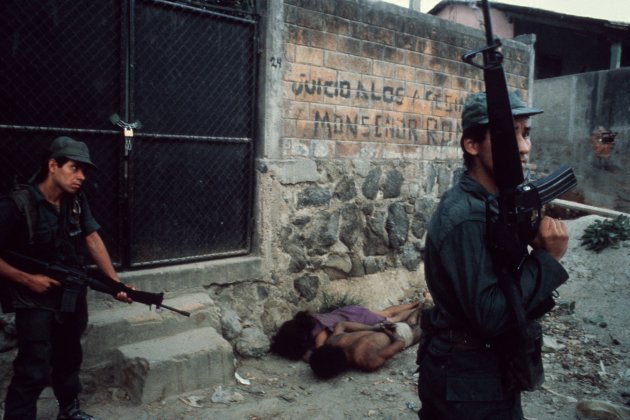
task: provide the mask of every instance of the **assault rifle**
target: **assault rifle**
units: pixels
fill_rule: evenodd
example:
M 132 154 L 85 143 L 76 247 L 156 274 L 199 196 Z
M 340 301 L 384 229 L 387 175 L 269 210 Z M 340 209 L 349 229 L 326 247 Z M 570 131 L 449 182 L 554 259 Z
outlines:
M 83 271 L 57 263 L 49 263 L 14 252 L 6 250 L 2 256 L 10 263 L 19 267 L 26 267 L 25 271 L 31 271 L 44 274 L 62 283 L 63 291 L 61 306 L 61 312 L 73 312 L 76 305 L 76 300 L 84 287 L 89 287 L 96 291 L 109 294 L 114 297 L 119 293 L 123 292 L 134 301 L 148 305 L 154 305 L 158 308 L 163 308 L 185 316 L 190 316 L 189 312 L 177 309 L 167 305 L 163 304 L 164 293 L 156 293 L 136 290 L 120 282 L 114 280 L 102 273 L 97 273 L 90 275 Z
M 520 269 L 528 254 L 527 246 L 536 235 L 542 216 L 542 206 L 578 185 L 574 173 L 568 166 L 563 166 L 545 178 L 525 184 L 514 126 L 514 120 L 503 65 L 503 56 L 500 50 L 501 42 L 493 36 L 488 1 L 482 0 L 481 4 L 484 16 L 487 45 L 463 55 L 463 61 L 484 70 L 493 163 L 493 175 L 499 191 L 497 196 L 498 216 L 487 204 L 487 238 L 497 278 L 508 303 L 514 310 L 517 327 L 505 333 L 501 340 L 505 345 L 506 363 L 516 385 L 521 390 L 533 390 L 539 388 L 544 379 L 540 354 L 542 332 L 538 323 L 529 321 L 538 317 L 549 311 L 556 304 L 551 295 L 526 315 L 519 289 Z M 475 59 L 481 53 L 483 57 L 483 64 L 476 63 Z
M 503 65 L 503 56 L 500 51 L 501 41 L 493 36 L 488 1 L 482 0 L 487 45 L 463 55 L 463 61 L 484 70 L 484 75 L 492 150 L 494 178 L 499 190 L 497 199 L 499 208 L 499 223 L 505 226 L 508 235 L 507 244 L 494 245 L 501 248 L 507 247 L 510 269 L 514 273 L 519 269 L 527 253 L 527 246 L 535 236 L 542 216 L 541 207 L 578 185 L 575 176 L 571 168 L 564 165 L 545 178 L 525 184 L 514 127 L 514 122 Z M 475 56 L 483 54 L 483 64 L 475 63 Z

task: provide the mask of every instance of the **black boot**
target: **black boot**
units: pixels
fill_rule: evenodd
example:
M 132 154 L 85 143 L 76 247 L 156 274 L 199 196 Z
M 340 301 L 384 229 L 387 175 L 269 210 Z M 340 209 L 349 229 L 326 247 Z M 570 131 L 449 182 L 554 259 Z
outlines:
M 80 404 L 78 398 L 76 398 L 69 403 L 62 406 L 60 404 L 60 410 L 56 420 L 96 420 L 95 418 L 88 414 L 80 410 Z

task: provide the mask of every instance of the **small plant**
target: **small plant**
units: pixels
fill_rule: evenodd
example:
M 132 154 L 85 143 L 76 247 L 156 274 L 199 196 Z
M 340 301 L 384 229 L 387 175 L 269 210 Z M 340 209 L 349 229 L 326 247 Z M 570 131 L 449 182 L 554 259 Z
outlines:
M 615 219 L 597 220 L 586 228 L 582 237 L 582 246 L 586 246 L 588 250 L 593 250 L 598 253 L 610 246 L 617 244 L 618 242 L 630 239 L 630 218 L 624 215 L 618 215 Z
M 318 311 L 320 313 L 326 313 L 345 306 L 356 305 L 360 305 L 362 304 L 359 299 L 351 296 L 347 293 L 340 296 L 336 296 L 323 293 L 322 298 L 322 303 Z

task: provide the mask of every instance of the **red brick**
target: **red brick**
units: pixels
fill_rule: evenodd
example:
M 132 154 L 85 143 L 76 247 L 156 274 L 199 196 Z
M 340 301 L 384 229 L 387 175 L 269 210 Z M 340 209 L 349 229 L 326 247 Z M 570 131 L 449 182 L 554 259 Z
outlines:
M 395 144 L 384 144 L 382 150 L 382 157 L 386 159 L 400 159 L 404 157 L 403 152 L 402 146 Z
M 424 67 L 425 55 L 411 51 L 405 51 L 405 58 L 404 63 L 413 67 Z
M 305 102 L 293 100 L 285 100 L 284 103 L 284 118 L 295 119 L 307 119 L 310 114 L 310 104 Z
M 316 48 L 320 48 L 333 51 L 337 49 L 337 36 L 326 32 L 311 31 L 310 36 L 310 45 Z
M 367 159 L 371 158 L 373 159 L 377 159 L 382 157 L 382 145 L 378 143 L 362 143 L 361 145 L 360 158 Z
M 356 72 L 362 74 L 368 74 L 370 70 L 370 61 L 366 58 L 358 57 L 340 53 L 326 52 L 324 60 L 324 66 L 340 70 Z
M 392 63 L 386 62 L 387 61 L 374 60 L 373 65 L 373 76 L 380 76 L 390 78 L 395 78 L 396 74 L 396 65 Z
M 407 81 L 416 81 L 416 69 L 414 68 L 409 66 L 399 65 L 396 69 L 396 78 Z
M 432 76 L 433 72 L 428 70 L 420 69 L 416 69 L 415 76 L 415 82 L 420 83 L 427 84 L 431 84 L 432 80 Z
M 319 66 L 322 66 L 324 62 L 324 50 L 308 47 L 298 45 L 296 48 L 296 62 L 298 63 L 311 64 Z
M 311 66 L 303 64 L 291 63 L 287 72 L 284 74 L 283 79 L 285 81 L 301 81 L 305 79 L 309 79 L 310 77 Z
M 336 144 L 335 156 L 343 158 L 356 158 L 360 156 L 361 144 L 356 142 L 350 142 L 338 141 Z

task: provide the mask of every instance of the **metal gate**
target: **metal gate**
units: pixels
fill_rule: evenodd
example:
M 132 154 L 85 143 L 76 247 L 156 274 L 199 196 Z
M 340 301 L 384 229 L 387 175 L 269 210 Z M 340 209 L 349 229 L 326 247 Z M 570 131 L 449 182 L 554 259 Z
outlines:
M 126 0 L 6 0 L 0 3 L 0 96 L 3 110 L 0 114 L 0 191 L 6 192 L 16 174 L 26 179 L 39 164 L 41 153 L 55 136 L 68 135 L 87 142 L 97 169 L 89 174 L 85 188 L 95 217 L 103 227 L 102 234 L 114 261 L 125 268 L 182 262 L 249 253 L 251 244 L 252 227 L 257 21 L 253 15 L 213 9 L 198 1 Z

